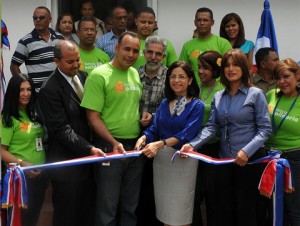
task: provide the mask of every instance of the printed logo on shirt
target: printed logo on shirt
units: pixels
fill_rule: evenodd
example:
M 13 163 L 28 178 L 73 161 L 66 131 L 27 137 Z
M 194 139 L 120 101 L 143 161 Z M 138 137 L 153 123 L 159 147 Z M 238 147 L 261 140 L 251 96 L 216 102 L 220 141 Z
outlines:
M 99 61 L 100 62 L 94 63 L 86 63 L 88 62 L 81 64 L 80 69 L 81 70 L 88 70 L 93 69 L 103 64 Z
M 123 82 L 119 82 L 115 84 L 115 88 L 117 93 L 120 92 L 125 92 L 125 88 Z
M 288 112 L 277 108 L 275 114 L 276 117 L 284 118 L 287 113 Z M 289 116 L 289 115 L 284 119 L 287 120 L 294 122 L 298 122 L 299 120 L 299 118 L 294 116 Z M 270 114 L 272 114 L 274 110 L 275 106 L 274 105 L 270 105 L 269 103 L 268 108 L 268 110 Z
M 140 87 L 134 85 L 130 83 L 117 82 L 115 86 L 116 92 L 121 92 L 136 91 L 140 91 Z
M 200 56 L 200 51 L 198 50 L 194 50 L 191 54 L 191 58 L 193 59 L 198 58 L 199 54 Z
M 275 116 L 282 118 L 284 118 L 286 116 L 285 120 L 288 120 L 294 122 L 298 122 L 299 119 L 298 118 L 294 116 L 291 116 L 287 115 L 286 117 L 287 111 L 282 110 L 277 108 L 275 114 Z
M 30 124 L 27 122 L 20 122 L 19 126 L 20 124 L 20 131 L 23 132 L 30 131 L 31 129 L 31 124 Z

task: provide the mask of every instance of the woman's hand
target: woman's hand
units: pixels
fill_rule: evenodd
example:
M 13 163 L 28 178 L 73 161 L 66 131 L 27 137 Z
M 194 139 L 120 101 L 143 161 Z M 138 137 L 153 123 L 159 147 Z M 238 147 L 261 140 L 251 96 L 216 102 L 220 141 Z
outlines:
M 34 178 L 40 174 L 41 174 L 42 171 L 40 170 L 28 170 L 30 171 L 26 171 L 25 174 L 30 178 Z M 19 164 L 21 167 L 31 166 L 34 164 L 25 161 L 21 161 Z
M 192 144 L 191 146 L 188 142 L 187 144 L 184 144 L 180 150 L 180 152 L 185 151 L 183 150 L 189 151 L 193 151 L 193 149 Z M 184 154 L 180 154 L 180 158 L 184 159 L 188 158 L 188 156 Z
M 144 135 L 140 137 L 137 141 L 134 148 L 136 150 L 141 150 L 146 144 L 146 136 Z
M 248 156 L 245 151 L 241 150 L 237 153 L 237 155 L 234 162 L 235 163 L 240 166 L 245 166 L 247 164 L 248 160 Z
M 163 141 L 158 141 L 154 142 L 147 144 L 143 150 L 142 151 L 143 154 L 149 158 L 153 158 L 157 153 L 158 150 L 162 148 L 163 148 L 164 144 Z

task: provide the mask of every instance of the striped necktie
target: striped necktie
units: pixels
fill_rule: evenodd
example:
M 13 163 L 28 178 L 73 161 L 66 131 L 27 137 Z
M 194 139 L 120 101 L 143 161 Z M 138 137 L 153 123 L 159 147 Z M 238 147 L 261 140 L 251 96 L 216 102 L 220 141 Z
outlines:
M 78 75 L 76 75 L 72 77 L 72 82 L 74 86 L 74 90 L 77 95 L 81 101 L 83 97 L 83 88 L 78 77 L 76 76 Z

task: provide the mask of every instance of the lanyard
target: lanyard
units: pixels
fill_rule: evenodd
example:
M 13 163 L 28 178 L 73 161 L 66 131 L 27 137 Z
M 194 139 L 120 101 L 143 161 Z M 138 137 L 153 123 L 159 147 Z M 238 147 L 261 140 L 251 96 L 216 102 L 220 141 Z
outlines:
M 280 96 L 276 104 L 272 114 L 272 125 L 275 136 L 276 136 L 277 132 L 281 127 L 286 118 L 290 112 L 293 108 L 299 95 L 298 94 L 296 98 L 295 98 L 288 111 L 285 115 L 280 122 L 278 126 L 276 126 L 275 121 L 275 113 L 282 96 Z
M 200 86 L 199 99 L 200 99 L 204 102 L 205 102 L 213 91 L 217 84 L 216 80 L 214 84 L 212 87 L 211 86 L 208 92 L 204 98 L 200 97 L 202 96 L 203 86 L 202 85 Z

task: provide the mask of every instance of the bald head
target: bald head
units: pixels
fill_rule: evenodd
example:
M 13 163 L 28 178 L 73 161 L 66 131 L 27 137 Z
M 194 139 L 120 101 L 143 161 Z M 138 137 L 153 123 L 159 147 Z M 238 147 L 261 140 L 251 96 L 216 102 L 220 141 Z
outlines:
M 76 44 L 74 42 L 67 40 L 61 40 L 55 45 L 54 50 L 54 56 L 55 62 L 57 66 L 60 70 L 62 72 L 66 75 L 71 77 L 77 74 L 80 66 L 80 56 L 79 51 Z

